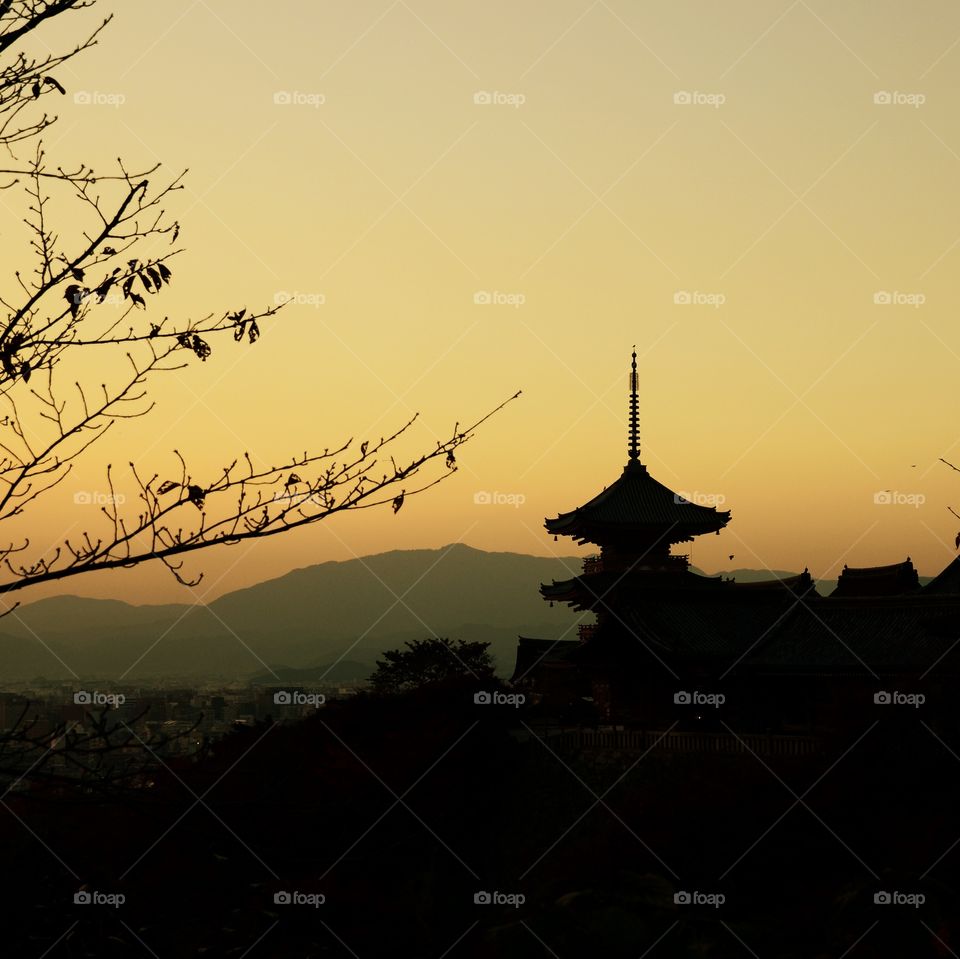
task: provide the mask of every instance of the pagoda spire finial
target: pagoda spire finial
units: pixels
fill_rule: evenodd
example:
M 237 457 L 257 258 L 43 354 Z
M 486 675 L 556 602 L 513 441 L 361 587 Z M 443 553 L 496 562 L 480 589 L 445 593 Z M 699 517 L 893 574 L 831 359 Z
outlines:
M 632 356 L 630 379 L 629 424 L 629 438 L 628 455 L 631 462 L 639 460 L 639 452 L 640 448 L 639 439 L 638 392 L 638 380 L 636 356 L 636 349 L 634 344 Z

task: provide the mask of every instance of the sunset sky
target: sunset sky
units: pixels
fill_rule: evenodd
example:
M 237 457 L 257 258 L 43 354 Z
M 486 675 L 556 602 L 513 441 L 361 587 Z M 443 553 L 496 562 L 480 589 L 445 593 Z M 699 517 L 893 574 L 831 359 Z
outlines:
M 958 273 L 960 262 L 960 6 L 943 2 L 628 3 L 616 0 L 465 4 L 427 0 L 333 3 L 172 0 L 102 2 L 42 33 L 52 49 L 80 39 L 108 12 L 117 13 L 98 45 L 56 73 L 68 95 L 41 101 L 60 116 L 44 139 L 52 161 L 106 169 L 120 155 L 130 167 L 190 168 L 185 187 L 169 204 L 185 247 L 156 315 L 196 316 L 293 297 L 253 347 L 215 340 L 212 359 L 157 382 L 151 416 L 121 424 L 30 517 L 33 542 L 56 541 L 97 524 L 96 507 L 73 502 L 77 490 L 101 491 L 105 463 L 170 473 L 179 448 L 197 476 L 214 473 L 246 449 L 259 464 L 389 432 L 419 409 L 423 423 L 403 447 L 410 455 L 524 390 L 459 453 L 458 474 L 393 515 L 389 510 L 342 516 L 287 536 L 196 555 L 187 564 L 207 577 L 191 594 L 159 566 L 81 577 L 21 595 L 24 601 L 59 591 L 140 602 L 202 600 L 315 562 L 460 541 L 484 549 L 567 555 L 590 552 L 547 537 L 542 519 L 578 506 L 616 478 L 626 461 L 628 370 L 633 343 L 639 358 L 642 459 L 661 483 L 733 511 L 727 530 L 693 544 L 693 563 L 711 572 L 737 567 L 800 570 L 830 578 L 841 568 L 913 560 L 922 574 L 935 574 L 955 556 L 960 479 L 939 457 L 960 463 Z M 31 264 L 18 229 L 27 200 L 16 186 L 0 194 L 4 290 Z M 477 503 L 477 494 L 496 493 L 509 502 Z M 64 214 L 62 236 L 83 225 Z

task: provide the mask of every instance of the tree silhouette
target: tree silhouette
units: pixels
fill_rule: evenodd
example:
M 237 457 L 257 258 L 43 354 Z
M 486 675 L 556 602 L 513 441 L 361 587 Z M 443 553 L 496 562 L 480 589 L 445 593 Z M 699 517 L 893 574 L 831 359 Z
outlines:
M 147 392 L 154 377 L 209 358 L 215 341 L 231 338 L 247 349 L 260 337 L 260 322 L 281 308 L 231 308 L 195 319 L 147 319 L 174 275 L 169 262 L 179 254 L 180 224 L 167 215 L 166 205 L 182 187 L 183 174 L 155 183 L 160 164 L 134 172 L 119 158 L 114 172 L 100 173 L 87 166 L 52 165 L 39 137 L 56 118 L 42 108 L 67 92 L 53 73 L 65 62 L 97 43 L 111 16 L 71 50 L 37 59 L 17 50 L 21 42 L 50 19 L 94 5 L 96 0 L 0 0 L 0 143 L 12 160 L 0 169 L 0 190 L 20 185 L 27 195 L 32 269 L 16 273 L 14 290 L 0 292 L 7 315 L 0 323 L 0 423 L 0 521 L 15 519 L 69 475 L 76 461 L 119 420 L 143 416 L 153 408 Z M 86 572 L 160 560 L 182 584 L 194 585 L 203 577 L 184 574 L 182 555 L 211 546 L 272 535 L 315 522 L 337 512 L 391 504 L 395 514 L 407 498 L 432 487 L 456 470 L 455 450 L 501 405 L 464 429 L 458 424 L 435 447 L 398 463 L 391 454 L 392 444 L 412 427 L 416 415 L 387 436 L 363 441 L 357 450 L 351 438 L 326 449 L 301 452 L 276 465 L 255 466 L 247 452 L 236 456 L 215 475 L 195 475 L 178 451 L 174 468 L 163 474 L 131 462 L 135 506 L 125 510 L 108 464 L 100 531 L 86 530 L 51 548 L 37 549 L 28 538 L 0 539 L 0 594 Z M 88 379 L 66 383 L 64 370 L 83 347 L 117 363 L 111 387 Z M 69 199 L 85 226 L 66 234 L 51 223 L 53 211 Z M 155 252 L 159 240 L 169 242 L 165 253 L 141 253 L 145 245 Z M 32 143 L 29 159 L 20 161 L 17 149 Z M 121 310 L 102 309 L 108 299 Z
M 470 677 L 481 681 L 492 678 L 494 668 L 488 642 L 458 640 L 454 642 L 447 638 L 430 638 L 425 640 L 408 641 L 403 649 L 391 650 L 384 653 L 384 658 L 377 661 L 377 668 L 371 677 L 371 684 L 376 692 L 391 694 L 401 693 L 436 683 Z
M 63 721 L 50 728 L 33 710 L 34 704 L 25 700 L 10 727 L 0 734 L 0 784 L 4 795 L 22 784 L 50 799 L 68 796 L 74 801 L 97 801 L 103 798 L 135 793 L 149 786 L 150 780 L 172 748 L 184 740 L 191 741 L 193 755 L 200 755 L 207 747 L 199 732 L 200 718 L 189 726 L 170 731 L 163 727 L 137 732 L 137 727 L 148 714 L 148 707 L 126 720 L 117 718 L 116 712 L 108 706 L 86 709 L 82 720 Z

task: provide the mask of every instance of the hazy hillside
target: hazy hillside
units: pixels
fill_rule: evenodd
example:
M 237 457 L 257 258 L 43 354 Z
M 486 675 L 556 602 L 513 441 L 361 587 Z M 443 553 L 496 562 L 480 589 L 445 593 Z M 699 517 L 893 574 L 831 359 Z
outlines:
M 0 623 L 0 679 L 85 676 L 124 678 L 201 675 L 242 676 L 268 674 L 274 663 L 297 669 L 327 665 L 340 658 L 370 665 L 383 649 L 432 634 L 491 641 L 501 671 L 511 671 L 518 632 L 545 637 L 575 634 L 576 615 L 565 607 L 550 608 L 538 595 L 539 582 L 566 578 L 580 569 L 580 561 L 481 551 L 459 544 L 437 550 L 394 551 L 349 561 L 322 563 L 224 596 L 206 606 L 133 606 L 119 601 L 58 597 L 23 606 Z

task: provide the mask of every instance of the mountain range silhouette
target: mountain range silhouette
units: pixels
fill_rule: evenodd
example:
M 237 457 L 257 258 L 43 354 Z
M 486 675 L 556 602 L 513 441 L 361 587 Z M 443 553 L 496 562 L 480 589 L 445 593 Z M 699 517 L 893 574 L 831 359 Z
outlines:
M 345 561 L 327 561 L 223 595 L 207 604 L 134 605 L 118 600 L 63 596 L 44 599 L 21 607 L 0 620 L 0 673 L 9 681 L 85 678 L 137 680 L 213 677 L 267 681 L 347 680 L 365 678 L 381 652 L 410 640 L 434 635 L 489 641 L 501 676 L 512 672 L 518 634 L 547 638 L 576 638 L 577 616 L 565 606 L 549 607 L 538 594 L 538 584 L 579 574 L 583 557 L 553 558 L 506 552 L 488 552 L 457 543 L 438 549 L 398 550 Z M 739 569 L 723 573 L 742 582 L 794 575 L 788 571 Z M 830 592 L 836 581 L 819 581 L 820 592 Z

